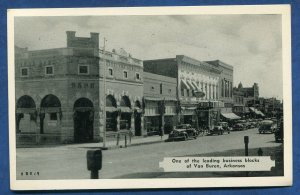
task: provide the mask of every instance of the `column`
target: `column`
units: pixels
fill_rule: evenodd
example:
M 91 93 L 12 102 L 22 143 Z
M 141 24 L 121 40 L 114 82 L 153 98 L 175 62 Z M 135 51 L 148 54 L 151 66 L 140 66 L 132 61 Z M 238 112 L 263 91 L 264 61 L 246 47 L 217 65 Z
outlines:
M 117 120 L 117 132 L 121 131 L 120 130 L 120 118 L 121 112 L 118 112 L 116 120 Z
M 144 116 L 145 115 L 141 114 L 141 135 L 146 135 L 145 129 L 144 126 Z
M 132 112 L 131 115 L 131 127 L 130 132 L 131 130 L 131 135 L 135 135 L 135 121 L 134 112 Z

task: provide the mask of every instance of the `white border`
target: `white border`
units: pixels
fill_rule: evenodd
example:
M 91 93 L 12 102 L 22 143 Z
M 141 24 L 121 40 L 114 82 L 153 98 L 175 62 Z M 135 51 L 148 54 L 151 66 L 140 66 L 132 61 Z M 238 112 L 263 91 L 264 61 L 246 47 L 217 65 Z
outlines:
M 9 149 L 10 153 L 10 182 L 11 189 L 18 190 L 75 189 L 113 189 L 164 188 L 183 188 L 206 187 L 234 187 L 255 186 L 285 186 L 292 185 L 292 122 L 291 59 L 291 18 L 290 5 L 253 5 L 249 6 L 204 6 L 198 7 L 194 6 L 184 7 L 142 7 L 120 8 L 96 8 L 42 9 L 12 9 L 8 10 L 8 16 L 7 20 L 8 28 L 8 89 L 9 95 L 8 99 L 9 105 L 9 141 L 10 145 Z M 16 153 L 15 116 L 15 111 L 14 52 L 14 16 L 72 16 L 127 15 L 206 15 L 208 14 L 212 15 L 231 14 L 282 14 L 282 35 L 283 39 L 282 43 L 283 55 L 283 76 L 284 122 L 284 176 L 274 177 L 252 177 L 248 178 L 244 177 L 228 178 L 200 178 L 144 179 L 112 179 L 90 180 L 16 180 Z

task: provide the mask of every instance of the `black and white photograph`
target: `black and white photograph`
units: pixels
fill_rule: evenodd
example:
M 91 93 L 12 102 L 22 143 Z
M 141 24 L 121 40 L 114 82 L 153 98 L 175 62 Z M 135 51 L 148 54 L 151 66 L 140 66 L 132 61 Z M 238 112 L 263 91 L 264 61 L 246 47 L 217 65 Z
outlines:
M 291 72 L 290 9 L 285 5 L 259 6 L 164 7 L 142 8 L 109 8 L 8 10 L 9 98 L 10 167 L 11 189 L 111 189 L 256 186 L 286 186 L 292 184 Z

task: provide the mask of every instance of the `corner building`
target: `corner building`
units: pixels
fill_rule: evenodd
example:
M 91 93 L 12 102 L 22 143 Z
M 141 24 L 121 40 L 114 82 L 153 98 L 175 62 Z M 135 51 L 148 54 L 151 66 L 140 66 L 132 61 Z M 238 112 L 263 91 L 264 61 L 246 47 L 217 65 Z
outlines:
M 120 50 L 120 55 L 116 52 L 104 52 L 99 49 L 99 33 L 90 33 L 90 37 L 76 37 L 74 31 L 67 31 L 67 47 L 63 48 L 50 49 L 31 51 L 26 48 L 15 47 L 16 112 L 16 131 L 17 145 L 36 144 L 96 142 L 102 140 L 104 133 L 103 122 L 103 112 L 104 106 L 103 101 L 104 95 L 106 96 L 107 126 L 108 135 L 114 135 L 123 129 L 138 135 L 142 129 L 141 124 L 134 124 L 142 120 L 141 114 L 142 80 L 142 61 L 133 58 L 123 50 Z M 107 92 L 102 91 L 104 65 L 107 65 Z M 136 121 L 133 116 L 138 116 Z

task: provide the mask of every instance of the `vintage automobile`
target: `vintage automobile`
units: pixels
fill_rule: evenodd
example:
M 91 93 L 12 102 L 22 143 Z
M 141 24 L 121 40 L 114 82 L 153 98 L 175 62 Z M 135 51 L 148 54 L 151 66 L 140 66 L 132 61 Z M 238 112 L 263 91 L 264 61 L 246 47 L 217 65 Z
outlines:
M 189 124 L 180 124 L 182 125 L 177 125 L 169 134 L 169 136 L 168 141 L 179 140 L 186 140 L 190 138 L 192 138 L 196 139 L 198 135 L 198 133 L 196 129 L 192 128 L 193 127 Z
M 262 122 L 261 120 L 260 126 L 258 130 L 260 134 L 263 133 L 274 133 L 274 131 L 275 131 L 277 127 L 276 123 L 275 123 L 271 120 L 263 120 Z
M 244 124 L 240 123 L 236 123 L 233 127 L 233 130 L 236 131 L 241 131 L 245 129 L 245 128 Z
M 220 135 L 224 134 L 225 131 L 228 134 L 230 134 L 230 131 L 233 130 L 229 127 L 227 122 L 219 122 L 218 125 L 214 126 L 214 128 L 213 129 L 209 131 L 210 136 L 211 135 L 215 134 Z
M 279 126 L 275 131 L 274 133 L 275 139 L 276 142 L 282 141 L 281 142 L 284 140 L 283 135 L 283 119 L 281 119 L 280 122 Z
M 247 129 L 248 123 L 246 120 L 237 120 L 236 122 L 242 125 L 243 125 L 244 129 L 243 127 L 243 131 L 245 129 Z

